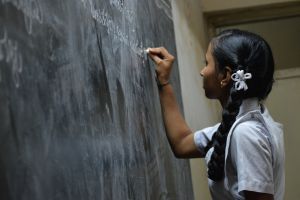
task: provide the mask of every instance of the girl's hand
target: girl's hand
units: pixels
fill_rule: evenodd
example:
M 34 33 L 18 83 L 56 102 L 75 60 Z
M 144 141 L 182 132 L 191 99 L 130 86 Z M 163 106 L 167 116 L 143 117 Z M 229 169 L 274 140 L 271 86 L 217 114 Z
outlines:
M 163 85 L 168 83 L 169 82 L 170 74 L 172 69 L 172 65 L 175 59 L 173 55 L 171 55 L 164 47 L 160 47 L 158 48 L 150 48 L 148 49 L 149 55 L 156 65 L 156 74 L 160 85 Z

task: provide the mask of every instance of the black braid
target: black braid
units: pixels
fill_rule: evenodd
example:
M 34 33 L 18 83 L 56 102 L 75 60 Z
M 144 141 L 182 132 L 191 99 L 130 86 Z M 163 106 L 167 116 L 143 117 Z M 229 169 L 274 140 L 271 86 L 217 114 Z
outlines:
M 226 145 L 227 137 L 229 131 L 236 119 L 237 114 L 238 116 L 240 106 L 242 103 L 242 96 L 243 96 L 241 91 L 236 91 L 233 85 L 230 92 L 230 94 L 227 105 L 223 110 L 222 115 L 222 122 L 218 128 L 219 129 L 215 132 L 211 141 L 206 147 L 205 149 L 206 153 L 211 147 L 214 147 L 214 150 L 211 156 L 211 158 L 208 164 L 208 177 L 213 180 L 217 181 L 221 180 L 224 176 L 225 149 Z

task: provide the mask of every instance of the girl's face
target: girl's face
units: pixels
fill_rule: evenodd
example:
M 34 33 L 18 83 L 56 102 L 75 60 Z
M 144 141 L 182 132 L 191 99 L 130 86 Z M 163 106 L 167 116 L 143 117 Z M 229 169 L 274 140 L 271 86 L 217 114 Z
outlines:
M 205 58 L 206 56 L 206 66 L 201 70 L 200 74 L 203 78 L 203 89 L 204 87 L 206 97 L 212 99 L 220 99 L 222 95 L 223 92 L 221 87 L 222 73 L 219 73 L 217 69 L 216 68 L 214 58 L 212 54 L 212 50 L 211 43 L 209 46 Z

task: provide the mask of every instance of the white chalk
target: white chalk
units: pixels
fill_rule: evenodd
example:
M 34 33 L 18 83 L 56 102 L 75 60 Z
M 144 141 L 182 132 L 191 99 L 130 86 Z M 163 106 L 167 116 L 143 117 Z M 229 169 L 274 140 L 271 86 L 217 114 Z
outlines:
M 147 54 L 151 53 L 150 52 L 149 48 L 145 49 L 142 49 L 141 51 L 141 55 L 147 56 L 148 58 Z

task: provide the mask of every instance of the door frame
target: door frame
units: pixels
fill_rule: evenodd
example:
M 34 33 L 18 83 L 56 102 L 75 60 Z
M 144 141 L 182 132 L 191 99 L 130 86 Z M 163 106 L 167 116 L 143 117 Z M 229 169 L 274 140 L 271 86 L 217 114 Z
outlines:
M 207 24 L 207 30 L 209 39 L 216 35 L 216 30 L 218 27 L 234 25 L 241 24 L 272 20 L 277 19 L 281 19 L 300 16 L 300 1 L 294 2 L 276 3 L 272 4 L 242 8 L 219 11 L 204 12 L 204 17 Z
M 274 77 L 275 81 L 278 80 L 280 80 L 287 79 L 300 77 L 300 67 L 294 67 L 296 68 L 281 69 L 275 70 Z

